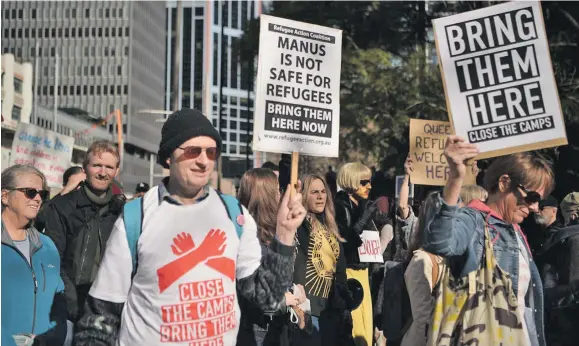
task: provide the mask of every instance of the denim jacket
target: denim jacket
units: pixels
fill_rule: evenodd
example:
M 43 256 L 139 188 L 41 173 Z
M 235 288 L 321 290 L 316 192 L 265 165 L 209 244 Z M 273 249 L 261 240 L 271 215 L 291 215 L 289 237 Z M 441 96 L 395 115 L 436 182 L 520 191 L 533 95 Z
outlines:
M 453 275 L 459 277 L 465 277 L 469 273 L 479 268 L 484 247 L 485 219 L 488 223 L 490 236 L 493 242 L 494 253 L 500 268 L 509 273 L 512 280 L 514 293 L 518 294 L 519 268 L 519 248 L 517 236 L 526 244 L 526 239 L 517 225 L 508 224 L 482 202 L 475 200 L 467 207 L 463 208 L 446 204 L 441 198 L 441 206 L 433 220 L 428 223 L 426 229 L 424 249 L 429 252 L 448 258 Z M 526 306 L 533 313 L 525 314 L 525 320 L 531 341 L 531 345 L 545 346 L 543 289 L 540 276 L 527 244 L 526 248 L 530 266 L 531 280 L 529 289 L 525 298 Z

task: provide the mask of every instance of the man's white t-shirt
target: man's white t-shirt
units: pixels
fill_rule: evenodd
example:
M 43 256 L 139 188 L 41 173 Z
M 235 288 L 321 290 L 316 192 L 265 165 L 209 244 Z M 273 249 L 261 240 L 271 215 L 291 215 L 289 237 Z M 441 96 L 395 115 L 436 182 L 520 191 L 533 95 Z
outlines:
M 236 279 L 247 277 L 255 272 L 260 265 L 261 251 L 255 221 L 244 208 L 244 231 L 239 239 L 234 225 L 228 217 L 224 205 L 215 191 L 211 189 L 208 197 L 199 203 L 185 206 L 165 202 L 159 203 L 158 188 L 153 188 L 146 195 L 144 201 L 144 218 L 142 222 L 142 233 L 138 241 L 138 270 L 131 282 L 132 260 L 127 241 L 123 219 L 117 220 L 109 240 L 98 275 L 90 291 L 90 295 L 97 299 L 124 304 L 121 325 L 117 341 L 117 346 L 152 345 L 223 346 L 235 345 L 240 316 L 236 293 Z

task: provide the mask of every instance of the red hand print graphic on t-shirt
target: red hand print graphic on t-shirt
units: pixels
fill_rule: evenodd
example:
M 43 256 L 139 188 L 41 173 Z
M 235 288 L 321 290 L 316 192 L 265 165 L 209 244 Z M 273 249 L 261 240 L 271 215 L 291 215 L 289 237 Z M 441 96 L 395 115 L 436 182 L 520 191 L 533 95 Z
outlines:
M 199 247 L 195 248 L 195 244 L 190 234 L 182 233 L 176 236 L 173 240 L 171 247 L 173 253 L 180 257 L 157 270 L 159 284 L 159 288 L 161 293 L 188 272 L 200 264 L 206 262 L 207 265 L 227 276 L 233 281 L 235 278 L 235 265 L 234 261 L 226 257 L 213 258 L 224 254 L 226 243 L 226 233 L 218 229 L 212 229 L 204 239 Z

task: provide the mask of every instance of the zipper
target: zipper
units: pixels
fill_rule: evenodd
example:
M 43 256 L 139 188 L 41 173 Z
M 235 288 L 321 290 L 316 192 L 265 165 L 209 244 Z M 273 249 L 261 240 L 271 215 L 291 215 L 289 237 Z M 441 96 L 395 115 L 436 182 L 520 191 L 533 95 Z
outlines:
M 88 249 L 88 245 L 90 241 L 90 235 L 92 230 L 91 229 L 90 224 L 87 224 L 87 228 L 88 232 L 87 233 L 87 237 L 82 255 L 81 264 L 77 279 L 77 284 L 81 282 L 80 281 L 82 278 L 83 269 L 86 257 L 86 253 Z
M 43 274 L 43 292 L 47 291 L 46 290 L 46 273 L 43 263 L 41 263 L 41 266 Z
M 36 275 L 31 265 L 31 267 L 33 280 L 34 282 L 34 291 L 33 310 L 33 316 L 32 329 L 31 334 L 34 334 L 35 325 L 36 321 L 36 308 L 37 298 L 38 284 L 37 280 Z

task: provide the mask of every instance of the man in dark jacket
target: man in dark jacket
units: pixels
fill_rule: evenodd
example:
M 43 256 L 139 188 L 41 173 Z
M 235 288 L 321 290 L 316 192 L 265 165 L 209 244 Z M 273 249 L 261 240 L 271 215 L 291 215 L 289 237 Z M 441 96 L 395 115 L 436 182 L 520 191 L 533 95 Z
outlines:
M 546 332 L 549 345 L 561 346 L 576 345 L 579 338 L 579 331 L 577 327 L 579 323 L 579 193 L 575 192 L 567 195 L 561 203 L 560 207 L 565 221 L 565 226 L 551 229 L 541 250 L 537 255 L 537 261 L 543 264 L 543 278 L 545 289 Z
M 57 198 L 48 205 L 45 214 L 45 232 L 54 242 L 59 252 L 61 259 L 61 275 L 64 282 L 68 308 L 68 320 L 74 323 L 82 316 L 84 303 L 91 285 L 95 278 L 106 244 L 115 222 L 122 210 L 123 202 L 113 196 L 111 185 L 119 170 L 119 153 L 115 145 L 108 141 L 97 141 L 90 146 L 83 164 L 86 175 L 86 180 L 81 187 Z

